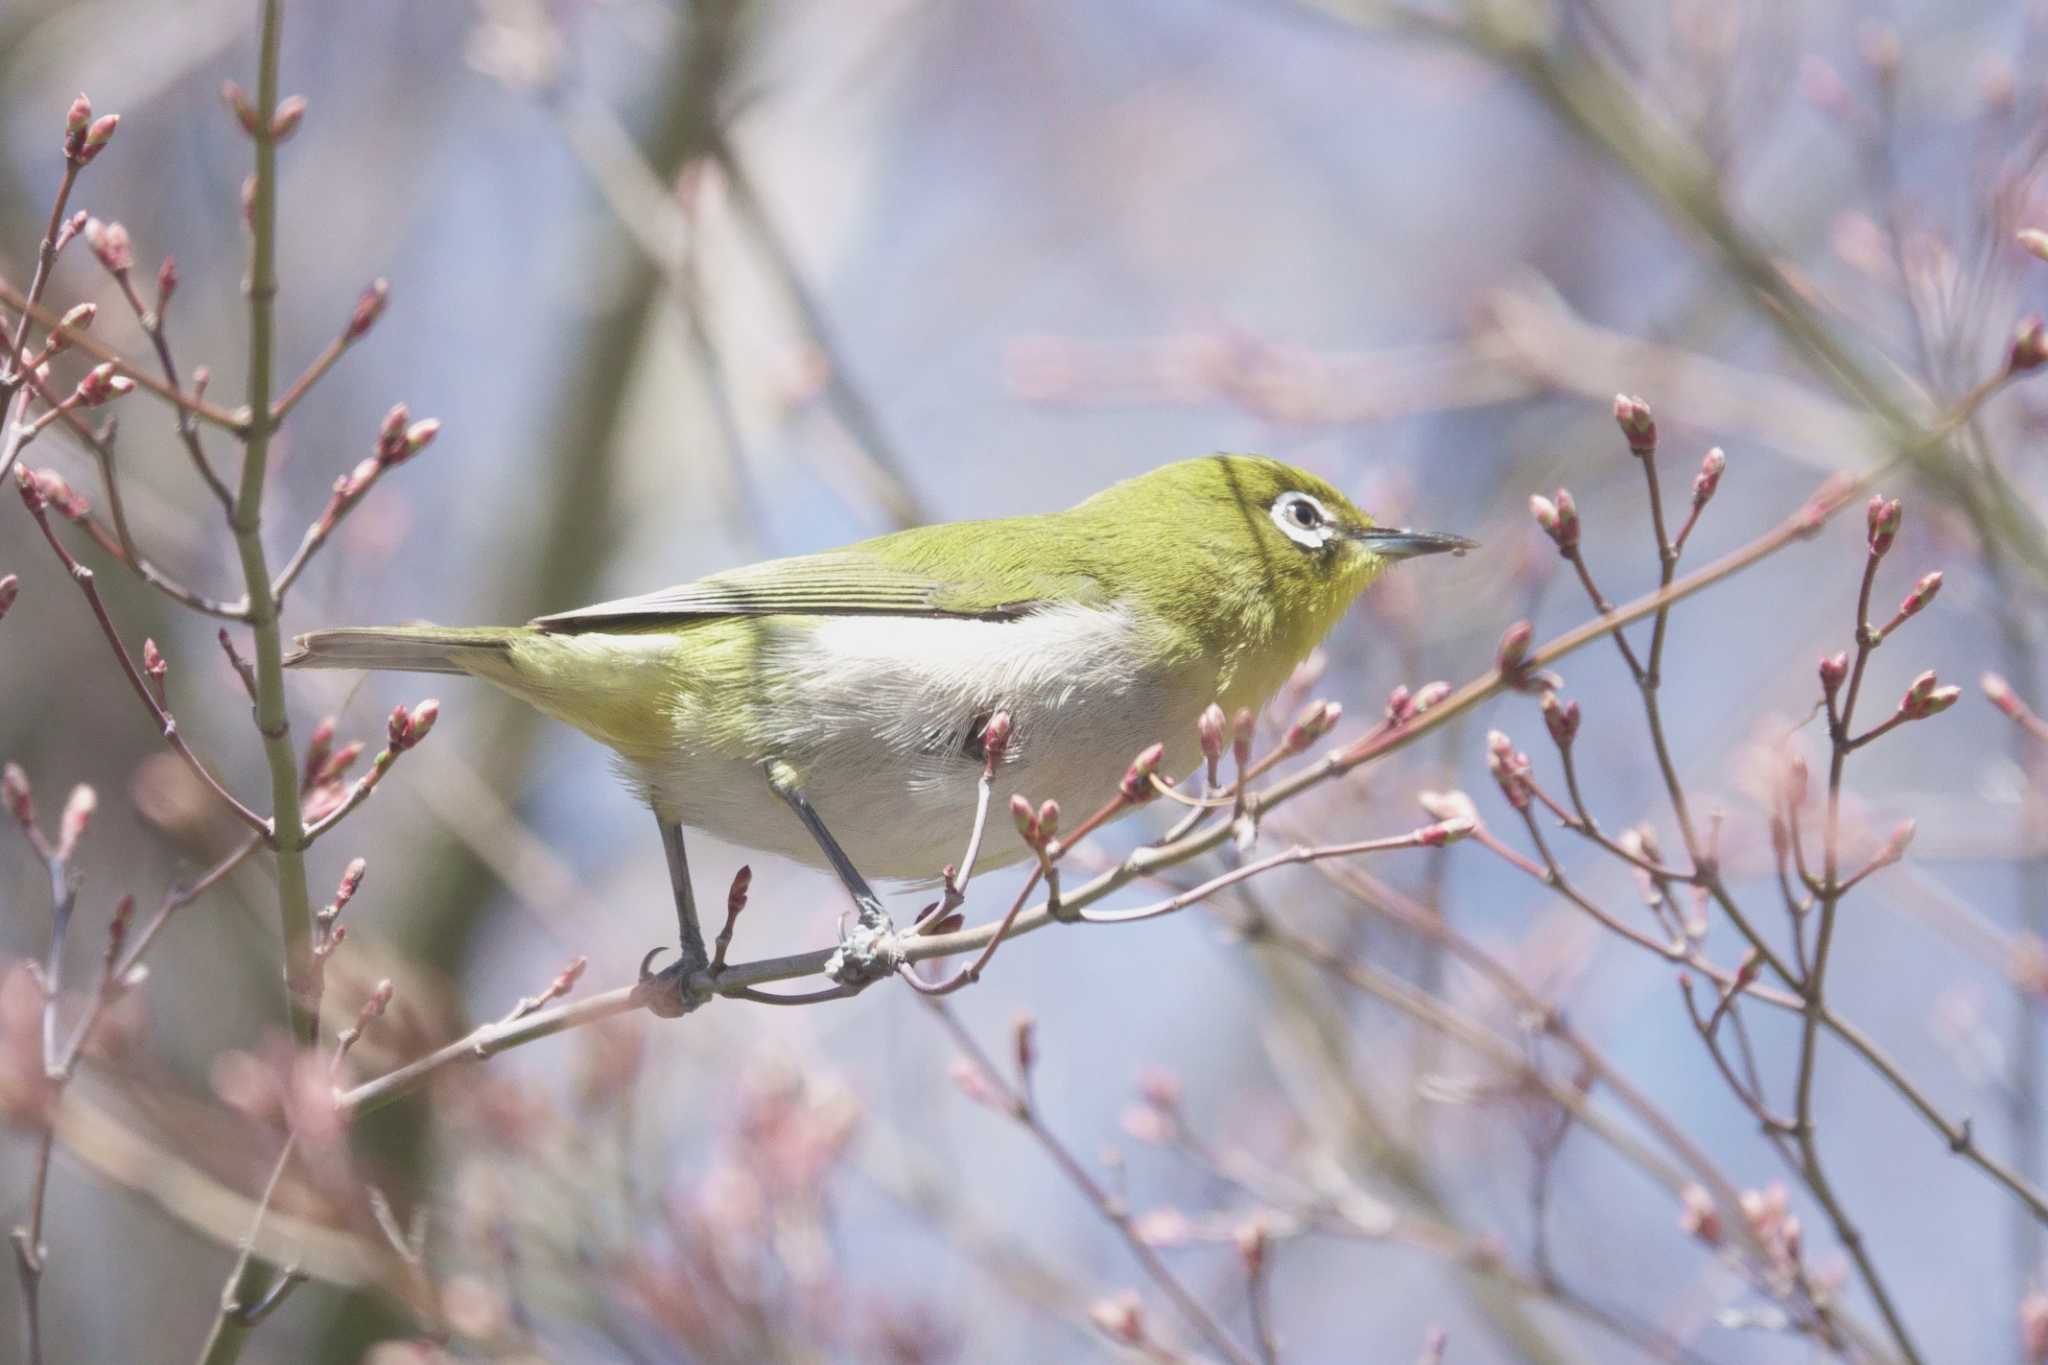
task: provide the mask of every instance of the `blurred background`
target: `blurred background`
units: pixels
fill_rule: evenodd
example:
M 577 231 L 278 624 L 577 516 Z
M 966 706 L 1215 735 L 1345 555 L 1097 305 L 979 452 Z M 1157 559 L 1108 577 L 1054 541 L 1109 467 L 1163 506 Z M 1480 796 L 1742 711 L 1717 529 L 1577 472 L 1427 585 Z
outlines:
M 444 424 L 434 447 L 384 480 L 292 592 L 285 624 L 506 622 L 932 520 L 1052 510 L 1164 461 L 1218 449 L 1266 451 L 1325 475 L 1385 521 L 1471 533 L 1483 552 L 1404 567 L 1364 600 L 1288 700 L 1334 698 L 1361 734 L 1395 685 L 1479 675 L 1518 616 L 1547 639 L 1590 613 L 1526 503 L 1568 484 L 1602 588 L 1624 601 L 1658 582 L 1639 470 L 1610 419 L 1617 389 L 1656 407 L 1667 495 L 1678 502 L 1709 445 L 1727 450 L 1724 486 L 1686 548 L 1695 565 L 1765 533 L 1832 472 L 1882 464 L 1901 422 L 1925 422 L 2004 364 L 2011 331 L 2048 276 L 2011 235 L 2034 222 L 2044 120 L 2038 5 L 1494 0 L 1402 17 L 1283 3 L 389 3 L 290 7 L 282 84 L 311 102 L 281 161 L 280 369 L 293 374 L 335 334 L 370 279 L 391 280 L 390 308 L 285 428 L 265 515 L 281 558 L 398 401 Z M 1030 1135 L 948 1079 L 958 1046 L 907 990 L 793 1011 L 723 1001 L 678 1025 L 642 1020 L 538 1042 L 360 1124 L 353 1171 L 425 1232 L 424 1284 L 450 1352 L 488 1360 L 1173 1360 L 1206 1348 Z M 1281 1359 L 1407 1361 L 1441 1327 L 1450 1361 L 1805 1361 L 1831 1352 L 1682 1221 L 1682 1203 L 1492 1062 L 1198 910 L 1125 928 L 1039 933 L 1007 947 L 953 1012 L 999 1058 L 1019 1010 L 1035 1016 L 1042 1115 L 1223 1321 L 1251 1340 L 1242 1229 L 1263 1226 Z M 2039 1175 L 2040 764 L 1973 682 L 1995 669 L 2035 702 L 2041 399 L 2021 384 L 1986 404 L 1956 469 L 1883 479 L 1908 512 L 1877 601 L 1941 568 L 1944 596 L 1872 663 L 1873 717 L 1924 667 L 1967 687 L 1955 711 L 1875 745 L 1850 770 L 1852 844 L 1917 819 L 1914 856 L 1849 903 L 1828 995 L 1987 1150 Z M 370 864 L 328 985 L 338 1027 L 380 976 L 398 995 L 351 1061 L 367 1075 L 506 1010 L 585 954 L 585 989 L 619 984 L 673 925 L 653 826 L 592 744 L 462 680 L 320 674 L 292 681 L 297 732 L 328 714 L 374 746 L 391 706 L 439 695 L 439 730 L 312 859 L 316 895 L 357 855 Z M 282 1029 L 269 876 L 253 861 L 170 926 L 76 1088 L 90 1115 L 55 1160 L 43 1308 L 51 1360 L 187 1360 L 204 1334 L 275 1136 L 256 1088 Z M 217 91 L 253 79 L 254 3 L 15 0 L 0 9 L 0 275 L 25 281 L 60 167 L 62 113 L 79 89 L 123 122 L 74 202 L 129 229 L 142 274 L 176 254 L 178 357 L 240 394 L 245 243 L 235 208 L 250 153 Z M 28 517 L 0 506 L 0 568 L 23 582 L 0 636 L 0 747 L 53 812 L 76 782 L 97 789 L 73 957 L 90 963 L 115 896 L 153 903 L 235 837 L 155 736 Z M 1674 973 L 1474 843 L 1377 859 L 1364 870 L 1494 953 L 1747 1190 L 1786 1180 L 1814 1276 L 1877 1321 L 1825 1220 L 1734 1099 L 1686 1019 Z M 1850 645 L 1863 530 L 1854 514 L 1677 610 L 1662 693 L 1672 748 L 1740 891 L 1771 905 L 1766 796 L 1789 749 L 1820 754 L 1813 659 Z M 2039 1225 L 1852 1057 L 1827 1047 L 1815 1107 L 1831 1171 L 1927 1360 L 2011 1360 L 2041 1343 Z M 1286 810 L 1266 842 L 1395 834 L 1426 822 L 1416 792 L 1460 788 L 1520 847 L 1485 764 L 1487 730 L 1504 728 L 1555 774 L 1533 699 L 1509 696 Z M 1253 883 L 1265 912 L 1426 991 L 1572 1084 L 1517 1005 L 1313 869 Z M 261 791 L 263 762 L 212 623 L 103 568 L 123 634 L 163 645 L 182 728 L 237 791 Z M 236 559 L 161 410 L 136 395 L 120 409 L 129 516 L 150 555 L 218 596 L 238 592 Z M 1604 823 L 1674 831 L 1633 685 L 1604 643 L 1560 666 L 1586 717 L 1578 770 Z M 252 1334 L 247 1360 L 431 1359 L 401 1295 L 315 1279 Z M 707 904 L 744 861 L 756 874 L 735 960 L 829 944 L 839 899 L 819 875 L 696 838 L 692 864 Z M 0 953 L 38 959 L 50 935 L 46 874 L 11 828 L 0 841 Z M 71 250 L 48 297 L 100 301 L 103 340 L 145 353 L 102 270 Z M 1628 868 L 1555 836 L 1582 892 L 1648 927 Z M 20 1120 L 0 1143 L 0 1205 L 22 1216 L 38 1131 Z M 1785 1097 L 1798 1030 L 1758 1018 L 1758 1061 Z M 91 495 L 93 461 L 54 435 L 30 451 Z M 1151 1346 L 1114 1341 L 1123 1291 L 1138 1293 Z M 1104 862 L 1168 823 L 1156 811 L 1098 841 Z M 1016 871 L 988 878 L 971 914 L 1007 905 Z M 1732 966 L 1742 945 L 1717 918 L 1706 950 Z M 18 1298 L 0 1292 L 0 1340 L 18 1340 Z

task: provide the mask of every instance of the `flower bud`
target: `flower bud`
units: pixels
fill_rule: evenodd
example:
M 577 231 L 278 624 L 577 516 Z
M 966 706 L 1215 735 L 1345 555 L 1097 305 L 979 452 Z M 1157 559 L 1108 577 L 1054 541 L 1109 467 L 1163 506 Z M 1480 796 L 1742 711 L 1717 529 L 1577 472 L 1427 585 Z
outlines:
M 70 339 L 64 331 L 77 332 L 90 328 L 96 318 L 97 305 L 90 302 L 76 304 L 61 316 L 59 326 L 63 331 L 54 332 L 50 339 L 50 353 L 54 354 L 70 344 Z
M 1479 823 L 1476 808 L 1470 797 L 1463 790 L 1441 791 L 1426 790 L 1417 794 L 1418 804 L 1429 814 L 1442 822 L 1467 821 L 1476 829 Z
M 87 244 L 107 271 L 118 274 L 131 268 L 133 264 L 133 246 L 127 231 L 121 223 L 103 223 L 95 218 L 88 218 L 84 231 Z
M 393 708 L 387 722 L 387 747 L 397 753 L 409 747 L 411 722 L 410 714 L 402 704 Z
M 0 768 L 0 799 L 16 822 L 26 831 L 33 830 L 37 822 L 30 784 L 23 769 L 17 764 L 10 762 Z
M 1422 847 L 1439 848 L 1466 838 L 1477 830 L 1477 821 L 1466 816 L 1440 821 L 1417 831 L 1417 840 Z
M 2008 369 L 2014 373 L 2024 373 L 2040 366 L 2048 357 L 2048 332 L 2039 316 L 2027 315 L 2016 326 L 2008 357 Z
M 344 342 L 353 343 L 367 333 L 381 315 L 387 303 L 389 291 L 388 281 L 380 277 L 367 287 L 359 298 L 344 333 Z
M 1529 763 L 1527 757 L 1515 750 L 1511 740 L 1503 732 L 1496 730 L 1488 734 L 1488 767 L 1504 797 L 1516 811 L 1527 810 L 1532 798 L 1528 777 Z
M 1529 504 L 1532 517 L 1543 531 L 1554 540 L 1557 538 L 1559 521 L 1557 509 L 1553 501 L 1540 495 L 1530 495 Z
M 1021 794 L 1013 794 L 1010 800 L 1010 811 L 1018 832 L 1027 844 L 1035 845 L 1041 840 L 1033 808 L 1030 800 Z
M 120 118 L 119 114 L 109 114 L 94 120 L 85 131 L 77 157 L 81 164 L 88 164 L 100 154 L 111 140 L 118 126 Z
M 1560 749 L 1568 748 L 1574 740 L 1579 729 L 1581 718 L 1580 708 L 1576 700 L 1561 704 L 1554 692 L 1546 692 L 1543 696 L 1541 707 L 1546 725 L 1554 741 Z
M 1940 571 L 1933 571 L 1921 577 L 1907 596 L 1902 600 L 1898 614 L 1902 617 L 1909 617 L 1916 614 L 1931 602 L 1942 586 L 1943 576 Z
M 997 711 L 985 722 L 980 734 L 980 742 L 983 750 L 985 771 L 992 773 L 1001 763 L 1012 736 L 1012 724 L 1010 714 L 1006 711 Z
M 1120 794 L 1124 800 L 1134 805 L 1149 801 L 1155 795 L 1151 781 L 1164 755 L 1164 744 L 1156 743 L 1139 752 L 1119 784 Z
M 1446 699 L 1452 693 L 1452 686 L 1448 681 L 1438 680 L 1426 684 L 1416 692 L 1413 700 L 1412 715 L 1418 717 L 1429 711 Z
M 1703 458 L 1699 472 L 1696 476 L 1692 488 L 1693 507 L 1697 510 L 1704 508 L 1716 492 L 1726 464 L 1726 456 L 1720 447 L 1714 447 L 1709 450 Z
M 80 784 L 73 788 L 60 817 L 59 834 L 55 855 L 58 861 L 68 861 L 89 827 L 97 808 L 97 794 L 90 785 Z
M 407 748 L 416 745 L 425 738 L 433 727 L 438 717 L 439 705 L 437 699 L 430 698 L 423 701 L 414 708 L 409 717 Z
M 275 143 L 281 143 L 289 139 L 296 131 L 307 108 L 307 99 L 302 95 L 292 95 L 281 100 L 276 107 L 270 129 L 270 138 Z
M 1400 684 L 1390 691 L 1385 711 L 1386 722 L 1391 726 L 1397 727 L 1407 722 L 1414 715 L 1414 706 L 1411 691 L 1405 684 Z
M 1617 393 L 1613 407 L 1614 416 L 1626 439 L 1632 454 L 1645 458 L 1654 454 L 1657 441 L 1657 429 L 1649 407 L 1641 398 Z
M 1100 1299 L 1089 1307 L 1090 1321 L 1112 1341 L 1127 1346 L 1137 1347 L 1145 1344 L 1147 1336 L 1142 1306 L 1136 1294 L 1126 1291 L 1113 1297 Z
M 246 93 L 235 81 L 224 81 L 221 91 L 222 99 L 245 132 L 254 138 L 261 128 L 255 106 Z
M 153 638 L 145 638 L 143 650 L 143 670 L 154 683 L 158 695 L 161 700 L 168 669 L 168 666 Z
M 1880 495 L 1873 495 L 1866 507 L 1869 553 L 1875 557 L 1881 557 L 1892 547 L 1902 522 L 1902 506 L 1897 498 L 1888 499 Z
M 410 421 L 409 408 L 402 402 L 392 406 L 381 422 L 377 438 L 378 456 L 386 458 L 395 457 L 403 447 L 405 430 Z
M 348 742 L 336 750 L 320 772 L 314 784 L 318 786 L 340 781 L 360 758 L 366 746 L 362 740 Z
M 95 367 L 80 382 L 75 391 L 74 397 L 77 404 L 84 407 L 97 407 L 132 392 L 135 387 L 134 379 L 117 372 L 113 363 L 109 362 Z
M 67 135 L 76 135 L 83 134 L 92 121 L 92 103 L 86 94 L 80 93 L 72 103 L 67 113 L 66 128 Z
M 1056 800 L 1048 799 L 1040 806 L 1036 816 L 1040 839 L 1050 842 L 1058 832 L 1060 817 L 1060 808 Z
M 1981 677 L 1981 686 L 1988 700 L 1998 709 L 2012 719 L 2020 719 L 2028 710 L 2001 675 L 1988 672 Z
M 19 592 L 19 578 L 12 573 L 0 577 L 0 620 L 5 617 L 17 599 Z
M 1794 808 L 1802 806 L 1806 801 L 1809 789 L 1809 769 L 1803 756 L 1795 753 L 1787 759 L 1783 788 L 1783 793 L 1786 804 Z
M 1203 711 L 1198 719 L 1197 726 L 1200 748 L 1213 778 L 1225 746 L 1225 731 L 1227 720 L 1221 706 L 1212 702 Z
M 1846 679 L 1849 665 L 1846 651 L 1821 657 L 1818 668 L 1819 678 L 1825 696 L 1833 698 Z
M 349 862 L 340 879 L 331 908 L 337 914 L 350 902 L 359 889 L 365 875 L 367 866 L 365 859 L 358 857 Z
M 179 282 L 179 275 L 175 256 L 167 255 L 161 263 L 157 278 L 157 313 L 160 319 L 177 289 Z
M 1305 750 L 1334 730 L 1341 720 L 1343 708 L 1340 703 L 1317 699 L 1309 703 L 1285 733 L 1280 746 L 1284 753 L 1295 754 Z
M 1496 669 L 1503 674 L 1510 674 L 1519 670 L 1526 658 L 1533 636 L 1533 627 L 1526 619 L 1512 624 L 1503 635 L 1497 648 Z
M 1901 860 L 1913 841 L 1917 828 L 1916 821 L 1909 818 L 1897 825 L 1873 860 L 1873 867 L 1882 867 L 1894 864 Z
M 1689 1184 L 1681 1192 L 1682 1207 L 1679 1222 L 1680 1229 L 1688 1235 L 1708 1246 L 1719 1246 L 1724 1230 L 1719 1212 L 1711 1197 L 1704 1188 L 1696 1184 Z
M 331 753 L 337 727 L 337 717 L 330 715 L 323 718 L 315 727 L 308 740 L 302 766 L 302 781 L 309 787 L 322 771 Z
M 1251 707 L 1240 707 L 1234 716 L 1231 733 L 1231 746 L 1234 761 L 1241 769 L 1249 760 L 1256 729 L 1256 714 Z
M 2015 238 L 2020 247 L 2043 261 L 2048 261 L 2048 233 L 2036 228 L 2023 228 L 2016 231 Z

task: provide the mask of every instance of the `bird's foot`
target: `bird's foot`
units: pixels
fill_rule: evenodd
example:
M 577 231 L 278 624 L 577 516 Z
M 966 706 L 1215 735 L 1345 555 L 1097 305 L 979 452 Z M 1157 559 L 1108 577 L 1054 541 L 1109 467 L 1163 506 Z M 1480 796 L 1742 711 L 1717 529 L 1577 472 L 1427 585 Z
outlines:
M 907 960 L 897 929 L 878 899 L 870 893 L 855 897 L 856 911 L 853 923 L 843 931 L 839 944 L 824 966 L 823 974 L 839 985 L 857 989 L 894 974 Z
M 659 971 L 651 970 L 651 962 L 666 948 L 656 947 L 643 958 L 633 996 L 635 1004 L 662 1018 L 679 1018 L 703 1006 L 715 993 L 704 978 L 707 964 L 686 954 Z

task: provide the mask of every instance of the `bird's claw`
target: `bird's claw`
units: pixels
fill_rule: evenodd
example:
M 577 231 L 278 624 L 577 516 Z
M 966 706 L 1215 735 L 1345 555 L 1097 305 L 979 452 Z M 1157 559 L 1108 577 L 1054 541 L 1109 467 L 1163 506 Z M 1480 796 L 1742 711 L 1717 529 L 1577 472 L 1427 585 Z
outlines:
M 697 977 L 704 964 L 692 962 L 685 956 L 658 972 L 651 970 L 652 961 L 668 949 L 658 945 L 643 957 L 634 991 L 633 1002 L 661 1018 L 678 1018 L 691 1012 L 706 1002 L 713 993 L 708 987 L 699 983 Z

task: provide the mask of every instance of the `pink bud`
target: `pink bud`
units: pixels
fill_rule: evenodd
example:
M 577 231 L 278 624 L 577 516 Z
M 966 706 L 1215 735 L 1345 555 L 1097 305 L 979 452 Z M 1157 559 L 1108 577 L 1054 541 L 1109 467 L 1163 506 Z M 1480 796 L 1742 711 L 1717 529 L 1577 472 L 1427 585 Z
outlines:
M 2002 676 L 1987 672 L 1982 676 L 1981 686 L 1988 700 L 2009 717 L 2017 719 L 2025 713 L 2026 708 Z
M 87 221 L 84 232 L 88 246 L 106 269 L 117 274 L 131 268 L 133 264 L 133 248 L 128 232 L 120 222 L 104 223 L 94 218 Z
M 143 669 L 156 683 L 160 693 L 167 674 L 168 666 L 153 638 L 145 638 L 143 650 Z
M 1013 794 L 1010 800 L 1010 811 L 1017 830 L 1027 844 L 1037 845 L 1041 839 L 1033 807 L 1029 799 L 1021 794 Z
M 1532 516 L 1542 530 L 1554 540 L 1557 534 L 1558 522 L 1558 511 L 1553 501 L 1540 495 L 1531 495 L 1529 505 Z
M 271 141 L 281 143 L 289 139 L 296 131 L 307 109 L 307 99 L 301 95 L 291 95 L 278 102 L 270 130 Z
M 387 747 L 396 753 L 409 747 L 411 724 L 410 714 L 402 704 L 394 708 L 387 721 Z
M 1874 859 L 1875 866 L 1888 866 L 1901 860 L 1911 844 L 1916 833 L 1917 826 L 1914 820 L 1908 818 L 1895 827 Z
M 0 620 L 5 617 L 18 598 L 19 590 L 19 578 L 12 573 L 0 577 Z
M 1902 507 L 1898 498 L 1887 499 L 1880 495 L 1873 495 L 1866 507 L 1869 553 L 1879 558 L 1890 550 L 1902 523 Z
M 66 133 L 74 135 L 83 134 L 92 121 L 92 103 L 86 94 L 82 93 L 75 98 L 67 112 Z
M 2016 231 L 2015 238 L 2020 247 L 2041 260 L 2048 261 L 2048 233 L 2036 228 L 2023 228 Z
M 303 778 L 308 785 L 318 776 L 330 756 L 337 727 L 337 718 L 331 715 L 322 719 L 316 726 L 308 740 L 302 767 Z
M 1136 1294 L 1126 1291 L 1113 1297 L 1097 1300 L 1089 1309 L 1090 1320 L 1106 1336 L 1119 1344 L 1136 1347 L 1145 1344 L 1147 1336 L 1142 1306 Z
M 1134 805 L 1149 801 L 1155 794 L 1151 781 L 1164 755 L 1164 744 L 1156 743 L 1139 752 L 1119 784 L 1119 792 L 1124 800 Z
M 176 291 L 179 283 L 179 275 L 176 261 L 174 256 L 167 255 L 161 263 L 157 277 L 157 312 L 160 318 Z
M 78 784 L 71 792 L 60 818 L 56 858 L 60 861 L 67 861 L 88 829 L 97 808 L 97 798 L 95 790 L 90 785 Z
M 1234 762 L 1241 768 L 1248 762 L 1254 740 L 1256 725 L 1256 713 L 1249 707 L 1240 707 L 1232 720 L 1231 743 Z
M 34 829 L 36 819 L 30 784 L 23 769 L 10 761 L 0 768 L 0 802 L 4 802 L 10 814 L 24 830 Z
M 1639 457 L 1647 457 L 1654 454 L 1657 441 L 1657 429 L 1649 407 L 1642 399 L 1624 394 L 1617 394 L 1613 407 L 1614 416 L 1628 443 L 1631 452 Z
M 1825 695 L 1831 698 L 1835 695 L 1847 677 L 1848 669 L 1848 658 L 1846 652 L 1839 652 L 1833 655 L 1823 656 L 1818 665 L 1819 679 Z
M 1709 450 L 1703 458 L 1700 470 L 1692 484 L 1693 505 L 1696 509 L 1705 507 L 1716 492 L 1726 464 L 1725 454 L 1718 446 Z
M 77 154 L 78 161 L 82 164 L 88 164 L 100 154 L 111 140 L 118 126 L 120 118 L 119 114 L 109 114 L 94 120 L 86 130 Z
M 1916 614 L 1931 602 L 1942 586 L 1943 576 L 1939 570 L 1922 576 L 1901 603 L 1899 614 L 1908 617 Z
M 1212 771 L 1220 760 L 1225 744 L 1225 734 L 1227 719 L 1220 705 L 1212 702 L 1203 711 L 1198 719 L 1197 726 L 1200 748 Z
M 441 427 L 439 420 L 430 418 L 413 423 L 406 429 L 404 454 L 402 458 L 409 458 L 422 450 L 436 438 Z
M 1785 777 L 1784 792 L 1786 802 L 1789 806 L 1798 807 L 1804 804 L 1808 795 L 1810 774 L 1805 759 L 1796 753 L 1787 760 Z
M 990 717 L 981 730 L 980 738 L 984 753 L 985 769 L 991 773 L 1001 763 L 1012 736 L 1012 722 L 1008 711 L 998 711 Z
M 1049 799 L 1040 806 L 1036 817 L 1038 826 L 1039 836 L 1042 840 L 1049 841 L 1057 834 L 1060 817 L 1060 808 L 1056 800 Z
M 97 407 L 132 392 L 135 386 L 133 379 L 116 372 L 115 366 L 111 362 L 98 365 L 81 380 L 75 391 L 75 400 L 82 407 Z
M 388 299 L 389 285 L 385 279 L 379 277 L 360 295 L 344 334 L 344 341 L 352 343 L 368 332 L 384 311 Z
M 408 747 L 415 745 L 424 739 L 433 727 L 438 717 L 439 705 L 437 699 L 430 698 L 423 701 L 414 708 L 409 718 L 409 732 Z
M 1470 836 L 1477 828 L 1477 821 L 1462 817 L 1441 821 L 1417 831 L 1418 842 L 1425 847 L 1438 848 Z
M 231 80 L 223 83 L 221 94 L 223 100 L 245 132 L 254 137 L 259 133 L 260 125 L 254 104 L 250 101 L 242 87 Z
M 1519 670 L 1526 658 L 1533 636 L 1533 628 L 1530 622 L 1523 620 L 1512 624 L 1503 635 L 1497 649 L 1496 668 L 1503 674 L 1513 673 Z
M 60 328 L 70 331 L 83 331 L 90 328 L 97 316 L 97 304 L 87 302 L 75 305 L 64 313 L 60 319 Z M 54 333 L 51 339 L 53 353 L 56 348 L 56 343 L 61 340 L 68 345 L 69 339 Z
M 40 481 L 26 464 L 17 463 L 15 472 L 17 487 L 21 497 L 32 513 L 43 511 L 47 501 Z
M 381 422 L 377 438 L 377 445 L 380 456 L 395 458 L 403 449 L 405 430 L 410 420 L 408 407 L 403 403 L 397 403 L 389 410 Z
M 1573 742 L 1579 729 L 1581 717 L 1579 704 L 1575 701 L 1561 704 L 1554 692 L 1546 692 L 1543 696 L 1541 707 L 1545 722 L 1553 739 L 1560 748 L 1566 748 Z
M 366 861 L 358 856 L 348 864 L 338 884 L 333 903 L 333 910 L 337 913 L 347 905 L 357 892 L 366 873 Z
M 1308 704 L 1283 736 L 1281 748 L 1287 754 L 1300 753 L 1334 730 L 1342 716 L 1342 707 L 1338 703 L 1317 699 Z
M 1415 693 L 1413 701 L 1413 715 L 1418 717 L 1437 706 L 1451 694 L 1452 686 L 1448 681 L 1438 680 L 1425 685 Z

